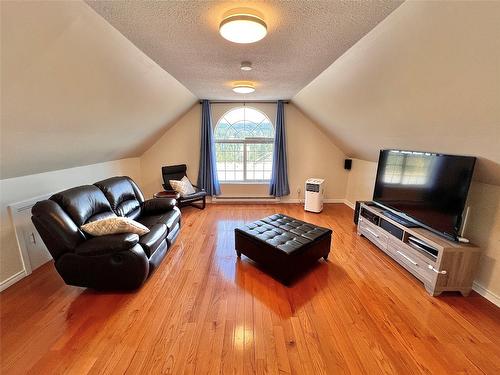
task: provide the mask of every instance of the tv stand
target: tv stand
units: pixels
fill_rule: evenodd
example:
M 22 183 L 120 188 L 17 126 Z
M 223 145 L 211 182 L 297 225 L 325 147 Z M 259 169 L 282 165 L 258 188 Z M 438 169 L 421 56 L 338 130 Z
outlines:
M 422 227 L 413 228 L 404 225 L 385 214 L 383 209 L 368 202 L 363 202 L 360 207 L 357 229 L 357 233 L 366 238 L 423 283 L 427 292 L 434 297 L 445 291 L 457 291 L 466 296 L 470 293 L 480 256 L 480 249 L 472 244 L 459 243 L 447 240 Z
M 420 227 L 419 225 L 404 218 L 391 211 L 387 210 L 386 210 L 382 212 L 384 216 L 385 216 L 408 228 L 416 228 Z

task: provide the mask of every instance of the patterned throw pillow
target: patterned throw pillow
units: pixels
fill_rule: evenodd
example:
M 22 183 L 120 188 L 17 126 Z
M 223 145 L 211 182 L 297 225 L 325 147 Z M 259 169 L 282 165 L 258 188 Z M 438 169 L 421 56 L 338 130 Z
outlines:
M 184 183 L 186 192 L 186 195 L 193 194 L 196 192 L 190 181 L 187 176 L 184 176 L 181 181 Z
M 173 189 L 181 195 L 182 197 L 195 193 L 195 190 L 192 185 L 188 178 L 185 176 L 180 180 L 169 180 L 169 182 Z
M 113 217 L 95 221 L 85 224 L 80 228 L 87 233 L 94 236 L 100 236 L 112 234 L 131 233 L 137 234 L 140 236 L 145 234 L 149 232 L 150 230 L 142 224 L 131 219 L 126 217 Z

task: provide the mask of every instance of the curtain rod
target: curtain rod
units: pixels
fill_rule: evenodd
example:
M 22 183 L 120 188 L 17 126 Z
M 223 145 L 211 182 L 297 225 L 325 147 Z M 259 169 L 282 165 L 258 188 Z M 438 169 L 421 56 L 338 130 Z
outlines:
M 217 104 L 228 104 L 247 103 L 266 103 L 270 104 L 277 103 L 277 100 L 252 100 L 248 101 L 234 100 L 221 101 L 217 100 L 209 100 L 210 103 Z M 285 104 L 289 104 L 290 100 L 283 100 L 284 105 Z M 198 101 L 201 105 L 202 101 L 202 100 Z

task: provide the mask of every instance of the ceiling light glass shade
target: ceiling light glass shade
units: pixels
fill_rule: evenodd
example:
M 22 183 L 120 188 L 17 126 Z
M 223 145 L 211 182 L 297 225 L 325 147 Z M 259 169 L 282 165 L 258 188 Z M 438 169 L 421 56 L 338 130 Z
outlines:
M 229 15 L 223 19 L 220 25 L 219 30 L 222 37 L 232 42 L 245 44 L 256 42 L 264 38 L 267 34 L 267 26 L 263 19 L 256 15 L 247 12 L 243 13 L 239 12 L 238 13 Z
M 252 93 L 255 91 L 255 86 L 250 82 L 243 82 L 239 83 L 235 83 L 232 89 L 235 93 L 243 94 L 247 94 Z

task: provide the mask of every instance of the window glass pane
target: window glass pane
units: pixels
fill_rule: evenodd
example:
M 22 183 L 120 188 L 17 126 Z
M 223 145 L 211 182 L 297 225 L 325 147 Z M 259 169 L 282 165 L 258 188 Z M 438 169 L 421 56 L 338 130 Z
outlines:
M 246 138 L 253 138 L 257 137 L 272 138 L 274 137 L 274 128 L 271 122 L 266 115 L 256 109 L 245 107 L 240 107 L 228 111 L 218 122 L 214 131 L 215 140 L 230 139 L 236 139 L 243 140 Z
M 271 176 L 274 128 L 268 117 L 263 113 L 253 108 L 239 107 L 231 110 L 224 114 L 215 127 L 214 134 L 216 145 L 217 172 L 220 181 L 260 181 L 269 180 Z
M 232 181 L 236 179 L 235 175 L 235 171 L 240 170 L 238 171 L 243 171 L 243 144 L 223 143 L 216 143 L 216 148 L 217 168 L 218 176 L 220 181 Z
M 272 156 L 273 144 L 265 144 L 253 143 L 251 144 L 247 144 L 247 180 L 269 180 L 272 168 Z

